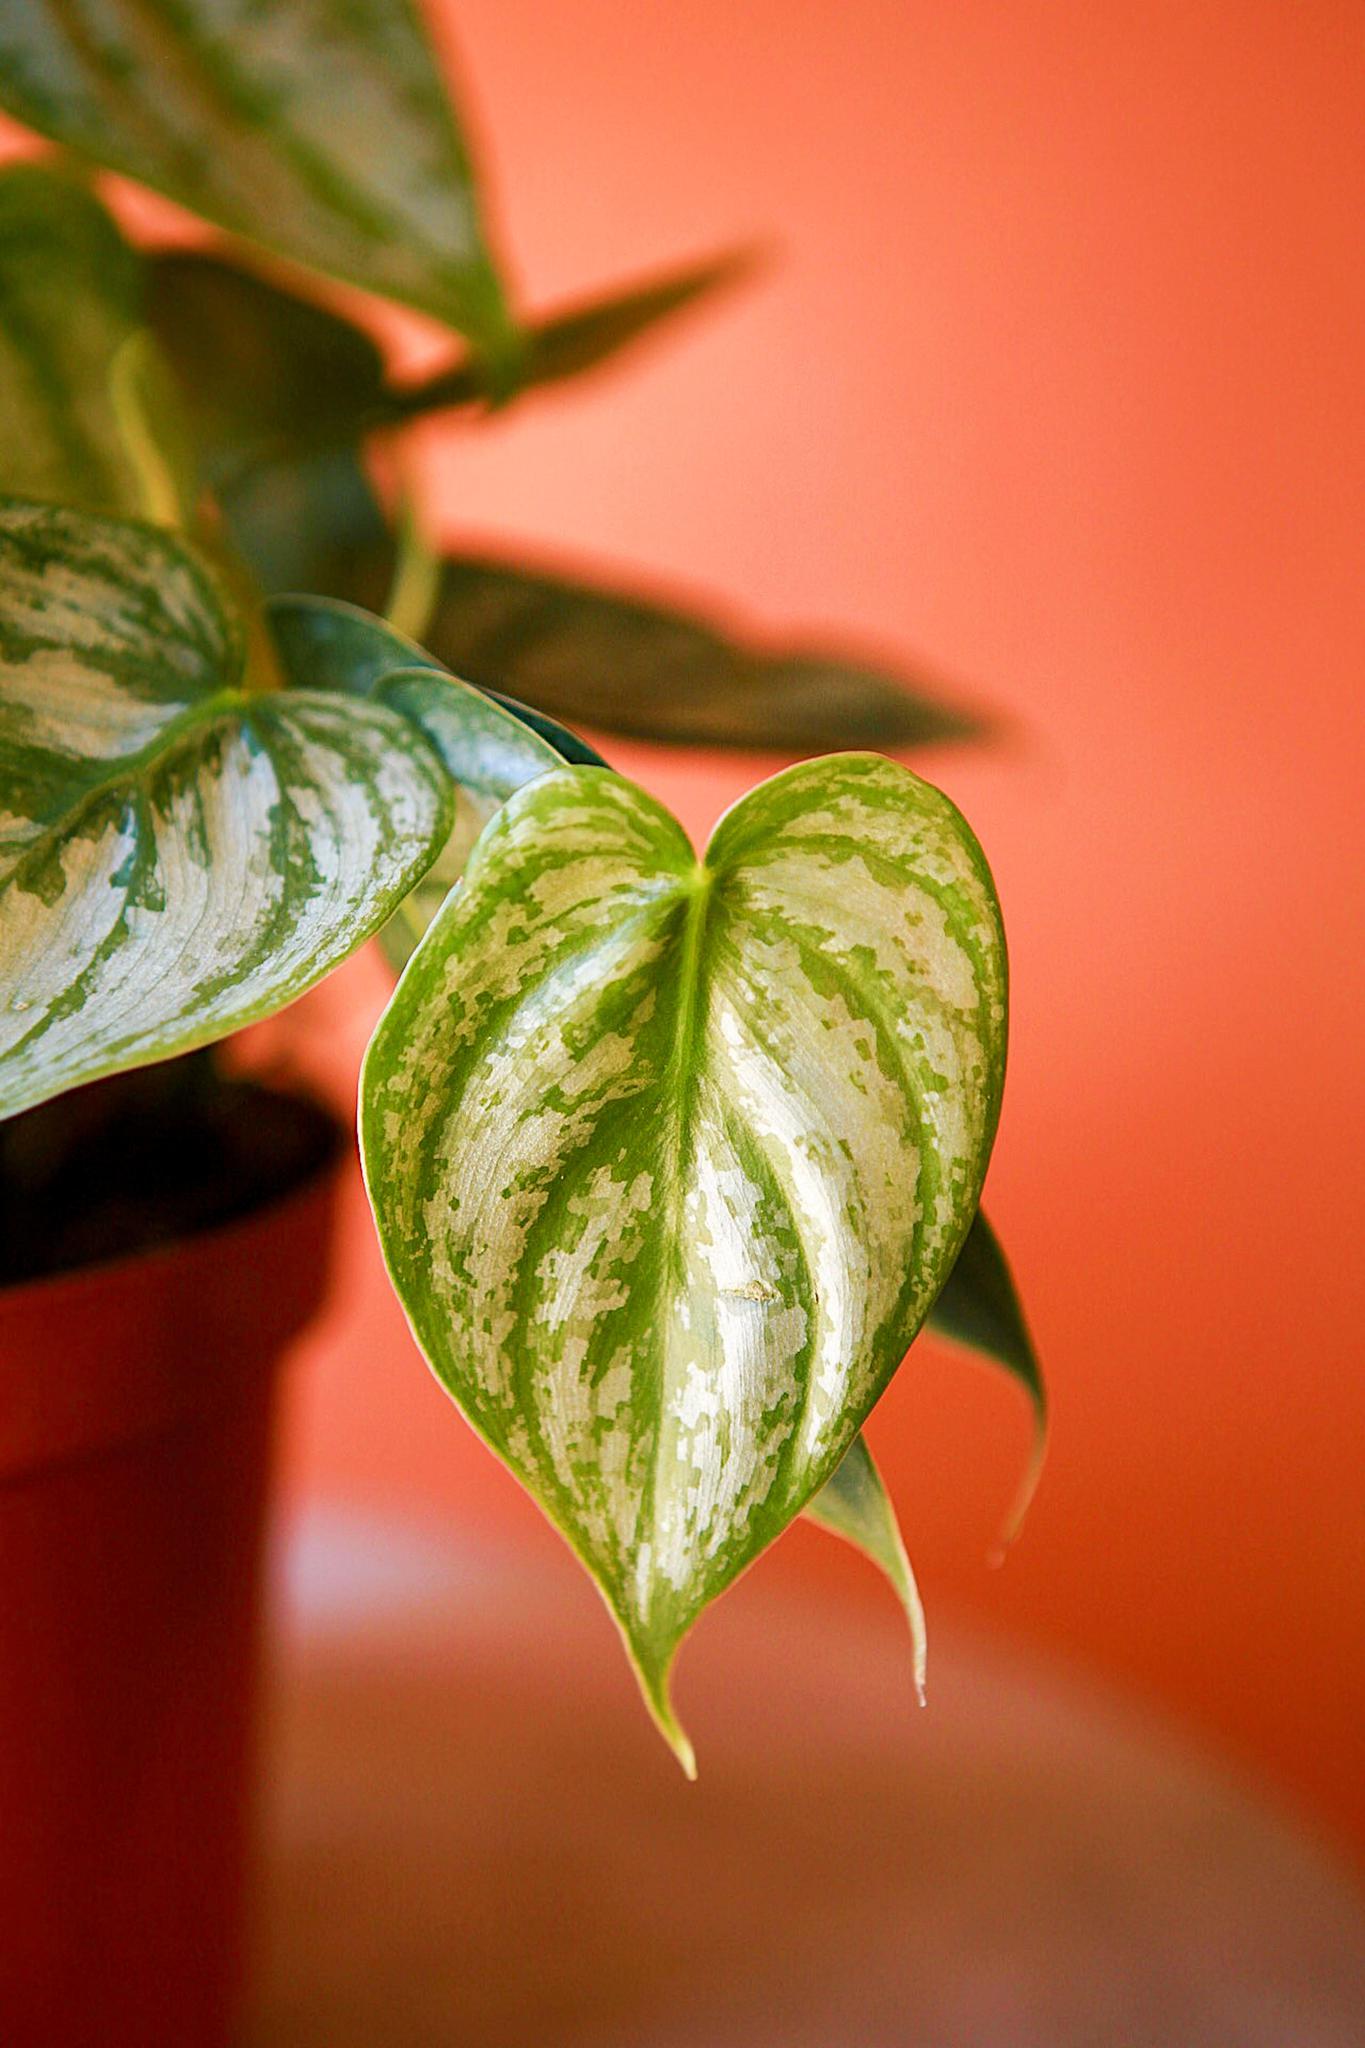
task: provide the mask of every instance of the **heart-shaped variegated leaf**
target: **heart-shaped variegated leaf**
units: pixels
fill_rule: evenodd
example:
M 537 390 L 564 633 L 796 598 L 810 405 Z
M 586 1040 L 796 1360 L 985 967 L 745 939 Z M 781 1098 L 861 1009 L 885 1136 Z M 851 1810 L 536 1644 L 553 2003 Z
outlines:
M 0 104 L 17 119 L 95 162 L 143 181 L 205 217 L 285 257 L 435 314 L 492 354 L 508 345 L 509 319 L 482 232 L 471 163 L 411 0 L 119 0 L 19 0 L 0 9 Z
M 156 529 L 20 500 L 0 499 L 0 1113 L 8 1114 L 78 1083 L 203 1044 L 279 1008 L 316 981 L 387 919 L 447 839 L 453 813 L 448 779 L 428 740 L 396 710 L 338 694 L 244 690 L 244 636 L 197 556 Z
M 875 755 L 847 755 L 799 766 L 760 787 L 728 813 L 699 861 L 676 822 L 640 789 L 600 769 L 562 769 L 522 788 L 496 814 L 393 996 L 364 1063 L 361 1127 L 367 1182 L 394 1284 L 430 1362 L 466 1413 L 567 1534 L 616 1613 L 658 1722 L 688 1761 L 669 1701 L 667 1678 L 677 1643 L 699 1613 L 830 1479 L 936 1297 L 974 1216 L 998 1112 L 1005 1048 L 1005 957 L 994 893 L 980 849 L 950 801 L 906 770 Z
M 173 392 L 141 325 L 141 265 L 99 202 L 81 186 L 44 166 L 17 162 L 0 171 L 0 490 L 115 513 L 183 521 L 193 500 L 184 437 Z
M 448 769 L 455 787 L 455 822 L 443 851 L 382 931 L 381 942 L 394 967 L 402 968 L 463 870 L 472 846 L 492 813 L 517 787 L 569 761 L 601 762 L 576 736 L 537 713 L 453 677 L 420 648 L 382 621 L 346 603 L 307 597 L 283 597 L 268 604 L 267 615 L 286 676 L 294 687 L 322 687 L 367 697 L 396 709 L 422 730 Z

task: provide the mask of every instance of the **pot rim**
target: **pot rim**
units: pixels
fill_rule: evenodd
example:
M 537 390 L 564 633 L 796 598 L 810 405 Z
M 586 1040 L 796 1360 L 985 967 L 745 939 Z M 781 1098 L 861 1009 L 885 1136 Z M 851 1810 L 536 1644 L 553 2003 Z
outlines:
M 355 1146 L 349 1126 L 314 1092 L 256 1085 L 264 1092 L 316 1111 L 320 1130 L 325 1124 L 330 1132 L 326 1149 L 305 1172 L 234 1216 L 134 1250 L 112 1254 L 17 1281 L 0 1282 L 0 1318 L 10 1305 L 40 1299 L 44 1293 L 69 1293 L 106 1283 L 112 1275 L 154 1269 L 180 1258 L 193 1247 L 231 1243 L 234 1234 L 253 1231 L 265 1217 L 301 1199 L 339 1173 Z
M 0 1288 L 0 1492 L 44 1473 L 202 1418 L 277 1365 L 326 1300 L 337 1198 L 345 1152 L 342 1125 L 320 1105 L 313 1105 L 330 1141 L 309 1171 L 240 1216 L 144 1249 Z

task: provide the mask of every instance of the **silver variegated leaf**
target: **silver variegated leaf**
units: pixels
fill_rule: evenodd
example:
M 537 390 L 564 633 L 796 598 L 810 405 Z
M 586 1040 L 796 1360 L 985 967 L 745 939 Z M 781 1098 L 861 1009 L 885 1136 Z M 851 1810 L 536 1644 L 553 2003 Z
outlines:
M 481 227 L 473 170 L 416 11 L 406 0 L 111 0 L 23 0 L 0 9 L 0 102 L 15 118 L 93 161 L 139 179 L 216 223 L 295 261 L 435 314 L 492 354 L 506 347 L 511 326 Z
M 155 528 L 6 498 L 0 501 L 0 1113 L 8 1114 L 76 1084 L 206 1043 L 279 1008 L 317 981 L 388 918 L 447 838 L 452 818 L 449 780 L 428 741 L 398 710 L 329 693 L 246 690 L 244 637 L 210 574 L 191 551 Z
M 455 821 L 443 851 L 382 931 L 380 940 L 393 965 L 401 970 L 462 871 L 474 842 L 499 804 L 524 783 L 565 763 L 583 743 L 553 722 L 450 675 L 419 647 L 381 620 L 340 600 L 281 596 L 267 605 L 267 618 L 288 679 L 296 687 L 324 687 L 366 697 L 394 708 L 422 730 L 452 776 L 455 794 Z
M 881 756 L 847 755 L 795 767 L 754 791 L 724 817 L 701 861 L 672 817 L 636 786 L 601 770 L 565 768 L 521 788 L 499 810 L 404 976 L 368 1050 L 362 1082 L 361 1147 L 380 1237 L 396 1289 L 430 1363 L 466 1414 L 567 1535 L 615 1612 L 655 1717 L 689 1769 L 692 1754 L 669 1703 L 669 1673 L 678 1642 L 702 1610 L 829 1481 L 935 1299 L 974 1217 L 998 1113 L 1005 1052 L 1006 966 L 998 909 L 984 856 L 948 798 Z

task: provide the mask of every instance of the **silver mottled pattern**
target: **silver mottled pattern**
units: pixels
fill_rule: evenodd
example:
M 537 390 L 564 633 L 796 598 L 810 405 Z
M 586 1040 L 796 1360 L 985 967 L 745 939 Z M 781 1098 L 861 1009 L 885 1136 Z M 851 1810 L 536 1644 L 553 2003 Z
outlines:
M 212 580 L 191 552 L 153 529 L 6 499 L 0 502 L 0 1112 L 9 1113 L 84 1080 L 206 1042 L 276 1009 L 316 981 L 380 924 L 439 850 L 452 819 L 449 781 L 424 738 L 395 710 L 325 693 L 249 693 L 240 686 L 244 646 Z
M 904 769 L 873 755 L 802 764 L 752 793 L 722 822 L 702 863 L 661 807 L 632 785 L 593 769 L 561 770 L 519 791 L 482 835 L 464 880 L 413 959 L 369 1051 L 363 1084 L 362 1147 L 380 1233 L 398 1292 L 437 1374 L 573 1541 L 618 1617 L 659 1720 L 685 1753 L 666 1696 L 675 1644 L 699 1612 L 832 1476 L 933 1300 L 974 1216 L 998 1112 L 1005 1039 L 1005 959 L 994 892 L 978 846 L 950 802 Z

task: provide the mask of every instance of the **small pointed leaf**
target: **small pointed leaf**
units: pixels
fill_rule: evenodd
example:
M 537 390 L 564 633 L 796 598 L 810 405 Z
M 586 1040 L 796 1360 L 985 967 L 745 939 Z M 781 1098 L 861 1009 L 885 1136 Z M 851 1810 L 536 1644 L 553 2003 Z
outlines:
M 269 598 L 263 611 L 288 684 L 295 688 L 323 688 L 367 698 L 385 678 L 401 670 L 426 669 L 438 675 L 446 674 L 441 664 L 416 643 L 362 606 L 329 596 L 286 593 Z M 465 683 L 461 688 L 480 698 L 485 695 Z
M 672 271 L 644 283 L 626 287 L 528 323 L 523 330 L 524 354 L 519 377 L 519 391 L 556 384 L 597 370 L 664 322 L 710 295 L 751 275 L 755 260 L 748 252 L 733 252 Z M 469 358 L 413 386 L 391 388 L 382 404 L 385 419 L 396 420 L 447 408 L 485 403 L 499 395 L 490 382 L 486 367 L 476 358 Z
M 365 695 L 373 692 L 377 684 L 400 669 L 425 668 L 448 678 L 451 671 L 423 647 L 360 606 L 339 600 L 284 594 L 269 600 L 266 609 L 277 646 L 295 684 L 325 675 L 327 687 Z M 601 755 L 577 734 L 544 713 L 493 688 L 475 686 L 455 676 L 461 690 L 498 705 L 553 752 L 559 763 L 607 766 Z M 461 774 L 457 756 L 446 757 L 452 774 Z M 522 774 L 503 791 L 505 795 L 527 777 Z
M 427 652 L 383 620 L 354 605 L 333 599 L 286 595 L 270 599 L 265 608 L 272 639 L 291 687 L 329 689 L 399 704 L 425 731 L 456 782 L 490 800 L 490 809 L 534 775 L 569 762 L 605 767 L 600 757 L 573 733 L 497 692 L 481 689 L 451 674 Z
M 220 254 L 174 250 L 148 256 L 148 318 L 187 395 L 211 478 L 219 487 L 251 465 L 338 445 L 354 448 L 367 432 L 438 410 L 483 407 L 506 395 L 503 376 L 475 353 L 414 386 L 390 383 L 381 352 L 367 332 L 334 310 Z M 699 264 L 525 325 L 517 381 L 518 393 L 577 377 L 607 362 L 654 327 L 742 274 L 746 260 L 731 256 Z
M 300 264 L 413 305 L 465 333 L 486 355 L 498 356 L 509 348 L 510 322 L 481 227 L 472 166 L 416 11 L 406 0 L 103 0 L 96 7 L 62 0 L 25 0 L 0 9 L 0 104 L 15 118 L 96 163 L 142 181 L 210 220 Z
M 243 635 L 210 575 L 190 550 L 157 530 L 26 501 L 0 499 L 0 1112 L 6 1115 L 79 1083 L 202 1045 L 279 1008 L 317 981 L 387 918 L 446 841 L 452 820 L 449 781 L 427 740 L 396 710 L 334 694 L 245 690 Z
M 141 265 L 102 206 L 84 187 L 42 165 L 18 162 L 0 170 L 0 489 L 18 495 L 55 500 L 93 510 L 144 516 L 185 517 L 193 498 L 175 401 L 162 367 L 148 358 L 141 320 Z
M 368 1051 L 362 1080 L 361 1149 L 382 1245 L 399 1296 L 437 1376 L 573 1543 L 617 1616 L 656 1718 L 684 1760 L 690 1756 L 669 1704 L 668 1675 L 678 1642 L 703 1609 L 830 1479 L 936 1297 L 974 1216 L 998 1113 L 1005 1043 L 1005 954 L 991 878 L 970 830 L 944 796 L 885 758 L 850 754 L 793 768 L 752 792 L 724 818 L 700 861 L 674 819 L 634 785 L 598 768 L 563 768 L 517 790 L 483 831 L 464 876 L 410 962 Z
M 961 1252 L 926 1321 L 926 1328 L 1004 1366 L 1022 1385 L 1033 1407 L 1036 1427 L 1035 1454 L 1009 1525 L 1009 1533 L 1016 1531 L 1038 1481 L 1046 1435 L 1047 1403 L 1044 1381 L 1004 1253 L 983 1212 L 978 1211 Z M 826 1487 L 807 1505 L 806 1517 L 851 1542 L 885 1573 L 906 1606 L 916 1644 L 918 1684 L 923 1691 L 922 1617 L 902 1542 L 895 1511 L 865 1443 L 860 1439 Z
M 914 1681 L 920 1700 L 924 1700 L 927 1657 L 927 1644 L 923 1608 L 893 1506 L 864 1437 L 859 1434 L 829 1480 L 806 1505 L 805 1518 L 852 1544 L 882 1570 L 904 1608 L 912 1637 Z
M 1006 1547 L 1017 1534 L 1033 1498 L 1042 1470 L 1047 1443 L 1048 1409 L 1046 1387 L 1021 1304 L 1002 1246 L 983 1213 L 978 1212 L 961 1252 L 929 1316 L 927 1326 L 937 1334 L 1000 1365 L 1016 1379 L 1031 1402 L 1035 1426 L 1033 1451 L 1018 1497 L 1006 1523 L 1003 1542 Z
M 978 1211 L 962 1249 L 929 1316 L 927 1326 L 937 1334 L 1000 1364 L 1024 1387 L 1041 1429 L 1048 1413 L 1045 1384 L 1015 1284 L 1000 1241 L 984 1214 Z

